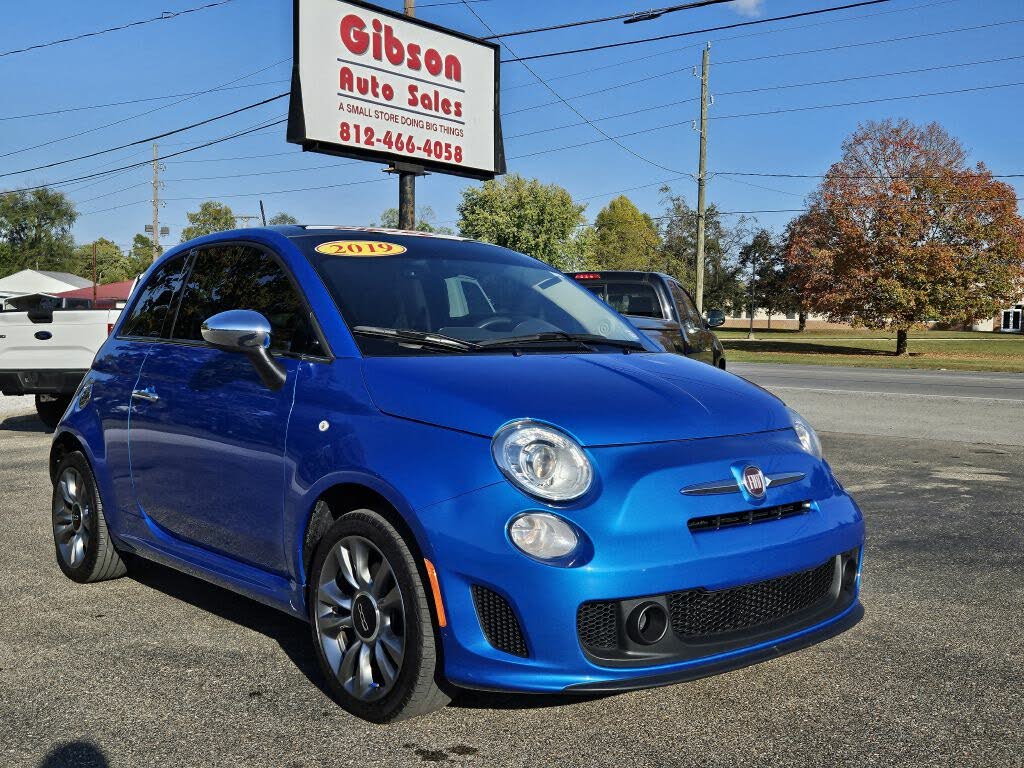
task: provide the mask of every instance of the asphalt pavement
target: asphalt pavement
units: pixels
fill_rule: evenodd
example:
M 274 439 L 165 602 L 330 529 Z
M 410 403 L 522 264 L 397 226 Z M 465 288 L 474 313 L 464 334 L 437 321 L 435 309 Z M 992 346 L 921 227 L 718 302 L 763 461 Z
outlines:
M 483 766 L 1024 766 L 1024 639 L 1019 627 L 1024 610 L 1024 482 L 1024 451 L 990 442 L 982 432 L 964 426 L 948 440 L 826 431 L 821 434 L 832 466 L 863 508 L 868 525 L 862 621 L 847 633 L 805 650 L 728 674 L 658 689 L 585 699 L 468 694 L 438 714 L 395 725 L 376 726 L 354 719 L 333 704 L 320 684 L 304 623 L 205 583 L 155 565 L 136 567 L 126 579 L 83 587 L 65 579 L 53 561 L 46 462 L 49 438 L 33 415 L 0 415 L 0 540 L 6 577 L 0 583 L 0 766 L 272 766 L 276 768 L 445 764 Z M 913 413 L 959 408 L 960 399 L 924 399 L 901 397 L 900 409 Z M 834 396 L 820 415 L 840 423 L 851 406 L 847 396 Z M 1004 419 L 1016 418 L 1014 403 L 1000 403 Z
M 1024 374 L 935 371 L 746 363 L 736 363 L 729 366 L 730 371 L 770 390 L 804 415 L 818 431 L 987 443 L 1015 446 L 1024 445 Z

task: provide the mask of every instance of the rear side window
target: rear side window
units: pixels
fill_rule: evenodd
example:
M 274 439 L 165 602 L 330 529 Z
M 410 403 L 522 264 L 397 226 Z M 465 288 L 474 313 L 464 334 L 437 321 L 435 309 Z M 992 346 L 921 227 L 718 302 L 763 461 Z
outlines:
M 174 296 L 181 286 L 182 274 L 187 256 L 183 254 L 164 263 L 153 273 L 143 287 L 131 312 L 121 329 L 121 335 L 131 337 L 160 338 L 165 335 L 169 311 Z
M 173 332 L 174 340 L 202 341 L 201 328 L 203 321 L 216 314 L 233 309 L 247 309 L 261 313 L 271 324 L 271 351 L 278 352 L 319 355 L 323 353 L 313 331 L 308 311 L 285 272 L 271 256 L 258 248 L 238 245 L 207 248 L 197 252 L 195 263 L 184 286 Z
M 703 322 L 701 315 L 687 293 L 676 282 L 669 282 L 670 290 L 677 303 L 680 314 L 680 318 L 683 322 L 688 319 L 696 326 L 701 326 Z

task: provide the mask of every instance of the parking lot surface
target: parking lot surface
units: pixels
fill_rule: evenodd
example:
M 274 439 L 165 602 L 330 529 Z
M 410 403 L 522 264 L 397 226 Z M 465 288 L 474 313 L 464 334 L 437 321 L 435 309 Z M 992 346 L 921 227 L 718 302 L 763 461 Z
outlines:
M 469 694 L 438 714 L 395 725 L 376 726 L 354 719 L 335 706 L 320 686 L 305 624 L 256 603 L 152 564 L 118 581 L 80 587 L 64 578 L 54 562 L 49 524 L 48 436 L 30 413 L 11 408 L 0 414 L 0 544 L 5 575 L 0 585 L 0 766 L 409 766 L 428 764 L 499 766 L 660 766 L 891 765 L 1024 766 L 1024 642 L 1020 628 L 1024 607 L 1024 450 L 991 442 L 981 431 L 973 444 L 961 433 L 947 440 L 830 432 L 821 435 L 831 464 L 863 508 L 869 528 L 863 591 L 864 619 L 849 632 L 815 647 L 728 674 L 664 688 L 589 699 L 546 698 Z M 848 407 L 847 401 L 832 399 L 833 411 Z

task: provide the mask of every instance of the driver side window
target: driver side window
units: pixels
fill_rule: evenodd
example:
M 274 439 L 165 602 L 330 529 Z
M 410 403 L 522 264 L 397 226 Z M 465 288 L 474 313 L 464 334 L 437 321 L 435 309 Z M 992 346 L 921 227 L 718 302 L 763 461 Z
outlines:
M 271 352 L 323 355 L 306 307 L 285 272 L 271 256 L 261 249 L 243 245 L 228 245 L 202 249 L 197 252 L 194 265 L 183 287 L 182 296 L 172 334 L 172 339 L 186 341 L 202 341 L 201 326 L 206 319 L 218 313 L 234 309 L 248 309 L 261 313 L 271 324 Z

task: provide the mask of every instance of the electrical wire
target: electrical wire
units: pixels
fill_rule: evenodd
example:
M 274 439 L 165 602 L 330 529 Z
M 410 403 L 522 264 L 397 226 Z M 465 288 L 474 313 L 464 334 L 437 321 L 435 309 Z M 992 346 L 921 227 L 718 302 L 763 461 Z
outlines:
M 204 95 L 217 92 L 240 81 L 264 72 L 290 60 L 286 58 L 271 64 L 195 94 L 187 96 L 171 103 L 162 105 L 106 124 L 26 147 L 0 154 L 0 158 L 4 158 L 36 149 L 49 146 L 86 135 L 134 120 L 181 104 Z
M 804 17 L 890 2 L 892 0 L 860 0 L 862 1 L 844 5 L 818 9 L 785 15 L 729 24 L 701 29 L 612 43 L 581 48 L 550 52 L 503 60 L 503 63 L 520 63 L 528 61 L 564 56 L 623 47 L 700 34 Z
M 190 8 L 175 12 L 164 11 L 160 16 L 141 20 L 78 35 L 29 46 L 22 48 L 0 52 L 0 58 L 30 51 L 49 47 L 140 26 L 160 21 L 164 21 L 231 3 L 234 0 L 220 0 L 201 6 Z
M 118 146 L 55 162 L 22 170 L 0 173 L 0 177 L 4 177 L 43 170 L 98 156 L 123 149 L 151 142 L 167 136 L 173 135 L 241 113 L 287 97 L 289 93 L 283 93 L 246 106 L 172 130 L 126 143 Z
M 712 38 L 709 42 L 716 44 L 724 42 L 795 31 L 833 24 L 866 19 L 880 16 L 906 12 L 964 1 L 965 0 L 932 0 L 932 1 L 906 7 L 871 13 L 854 15 L 847 17 L 821 20 L 813 23 L 758 31 L 724 37 Z M 612 68 L 619 68 L 626 65 L 704 47 L 702 43 L 669 49 L 657 53 L 621 60 L 614 63 L 592 67 L 585 70 L 548 77 L 548 81 L 584 76 L 591 76 L 595 72 Z M 532 81 L 511 85 L 503 85 L 502 93 L 526 87 L 535 87 L 537 83 Z
M 548 84 L 544 80 L 530 65 L 524 63 L 524 67 L 553 95 L 589 126 L 599 133 L 604 139 L 610 141 L 633 157 L 662 170 L 675 174 L 684 173 L 656 162 L 628 147 L 603 130 L 573 106 Z M 487 23 L 468 3 L 463 3 L 467 9 L 488 31 L 493 31 Z M 515 56 L 514 52 L 503 40 L 502 44 Z
M 1024 59 L 1024 55 L 1013 56 L 942 65 L 898 71 L 861 75 L 856 75 L 833 79 L 787 84 L 783 84 L 731 91 L 715 92 L 716 97 L 748 94 L 812 86 L 838 84 L 855 81 L 929 72 L 995 63 L 1000 63 Z M 566 97 L 571 100 L 597 95 L 621 88 L 648 82 L 652 80 L 690 70 L 693 67 L 689 65 L 684 67 L 626 82 Z M 506 116 L 558 104 L 560 102 L 552 101 L 502 113 Z
M 481 39 L 492 40 L 571 28 L 621 20 L 628 23 L 651 20 L 664 15 L 685 10 L 692 10 L 733 1 L 731 0 L 699 0 L 693 2 L 644 11 L 638 11 L 598 18 L 563 23 L 555 25 L 534 28 L 498 34 L 492 34 Z

